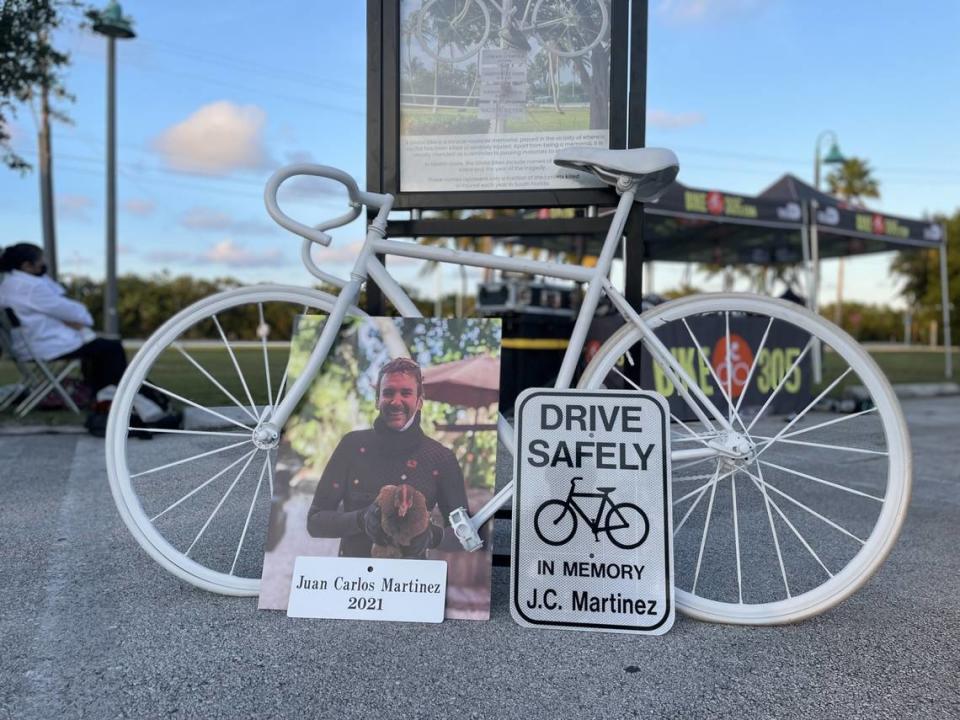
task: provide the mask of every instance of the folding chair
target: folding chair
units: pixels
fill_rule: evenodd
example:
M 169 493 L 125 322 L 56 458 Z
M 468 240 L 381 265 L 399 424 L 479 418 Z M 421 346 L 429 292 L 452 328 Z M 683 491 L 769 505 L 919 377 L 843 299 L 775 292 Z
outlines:
M 0 349 L 14 364 L 20 375 L 20 380 L 0 400 L 0 411 L 6 410 L 10 406 L 19 401 L 13 412 L 19 417 L 25 417 L 45 397 L 52 391 L 58 393 L 68 408 L 76 414 L 82 414 L 73 399 L 63 386 L 61 381 L 81 367 L 79 359 L 45 361 L 36 356 L 25 337 L 21 336 L 27 357 L 14 351 L 14 333 L 19 332 L 20 323 L 19 319 L 11 308 L 1 308 L 0 313 Z

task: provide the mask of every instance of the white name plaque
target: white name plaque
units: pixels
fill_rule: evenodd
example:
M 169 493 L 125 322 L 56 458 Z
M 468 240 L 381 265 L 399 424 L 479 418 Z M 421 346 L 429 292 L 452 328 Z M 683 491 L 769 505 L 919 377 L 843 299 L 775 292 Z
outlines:
M 447 572 L 446 561 L 363 558 L 344 558 L 297 556 L 295 563 L 287 613 L 291 617 L 440 623 L 444 617 Z

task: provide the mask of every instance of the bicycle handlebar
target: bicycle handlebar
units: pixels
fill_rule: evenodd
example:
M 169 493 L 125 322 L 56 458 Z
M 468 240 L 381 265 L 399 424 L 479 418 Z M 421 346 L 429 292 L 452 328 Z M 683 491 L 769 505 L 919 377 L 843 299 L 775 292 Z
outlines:
M 267 211 L 273 220 L 286 229 L 311 241 L 327 247 L 333 239 L 324 231 L 345 225 L 361 215 L 363 204 L 378 209 L 389 196 L 361 191 L 354 178 L 344 171 L 329 166 L 301 163 L 280 168 L 268 179 L 264 193 L 264 200 Z M 327 178 L 338 182 L 345 186 L 350 200 L 350 210 L 342 215 L 312 227 L 300 223 L 286 215 L 278 206 L 277 195 L 280 185 L 286 180 L 299 175 L 308 175 Z

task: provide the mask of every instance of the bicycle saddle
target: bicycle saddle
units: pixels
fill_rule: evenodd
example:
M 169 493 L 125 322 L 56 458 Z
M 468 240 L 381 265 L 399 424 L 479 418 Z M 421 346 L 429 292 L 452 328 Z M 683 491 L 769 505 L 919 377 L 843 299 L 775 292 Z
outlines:
M 664 148 L 606 149 L 591 147 L 573 146 L 559 150 L 554 159 L 555 165 L 590 171 L 605 182 L 615 185 L 621 176 L 625 175 L 637 180 L 636 199 L 640 201 L 655 201 L 675 179 L 679 171 L 679 161 L 673 152 Z

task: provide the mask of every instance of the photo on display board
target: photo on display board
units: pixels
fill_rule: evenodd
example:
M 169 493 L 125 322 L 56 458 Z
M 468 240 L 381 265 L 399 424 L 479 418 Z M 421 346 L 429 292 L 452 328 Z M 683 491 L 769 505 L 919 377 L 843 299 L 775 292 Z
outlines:
M 473 514 L 493 497 L 496 467 L 501 327 L 496 319 L 439 319 L 367 318 L 346 321 L 330 354 L 303 401 L 285 427 L 277 461 L 259 608 L 286 610 L 296 557 L 365 557 L 447 561 L 446 618 L 489 619 L 492 552 L 485 527 L 483 550 L 464 552 L 446 519 L 452 510 L 464 506 Z M 303 370 L 322 329 L 324 316 L 300 316 L 291 348 L 288 383 L 293 383 Z
M 555 151 L 568 146 L 610 147 L 611 0 L 400 0 L 400 187 L 405 192 L 581 188 L 600 184 L 592 175 L 553 165 Z

